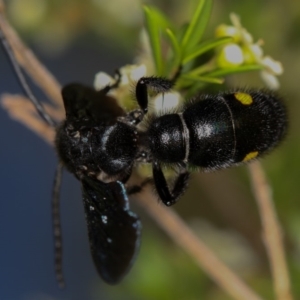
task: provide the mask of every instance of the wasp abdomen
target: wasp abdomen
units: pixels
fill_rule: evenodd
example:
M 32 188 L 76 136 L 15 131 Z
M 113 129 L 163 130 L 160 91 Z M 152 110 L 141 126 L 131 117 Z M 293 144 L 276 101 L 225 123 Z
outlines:
M 287 124 L 287 120 L 286 111 L 282 101 L 274 95 L 270 93 L 265 93 L 261 91 L 251 91 L 247 93 L 243 92 L 238 92 L 224 95 L 224 100 L 227 104 L 231 112 L 235 134 L 236 145 L 235 149 L 234 158 L 234 162 L 244 162 L 256 157 L 263 155 L 272 149 L 283 139 L 286 132 Z
M 264 154 L 276 146 L 283 138 L 285 134 L 287 125 L 287 118 L 285 108 L 282 102 L 273 94 L 260 91 L 251 91 L 247 92 L 237 92 L 225 94 L 221 94 L 210 98 L 208 97 L 187 106 L 183 113 L 184 119 L 189 130 L 190 142 L 189 163 L 207 169 L 216 169 L 228 167 L 234 164 L 245 162 L 258 157 Z
M 208 98 L 194 103 L 186 108 L 183 113 L 183 116 L 189 131 L 189 139 L 190 147 L 188 160 L 190 164 L 202 167 L 203 168 L 213 169 L 225 167 L 232 163 L 232 155 L 235 145 L 231 114 L 226 105 L 218 96 L 214 98 Z

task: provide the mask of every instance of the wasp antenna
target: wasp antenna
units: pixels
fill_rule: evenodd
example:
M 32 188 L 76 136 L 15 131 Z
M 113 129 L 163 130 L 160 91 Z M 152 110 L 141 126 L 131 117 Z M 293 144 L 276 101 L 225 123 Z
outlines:
M 12 49 L 9 43 L 4 34 L 0 28 L 0 38 L 4 49 L 14 70 L 18 80 L 25 93 L 32 103 L 36 109 L 41 118 L 49 125 L 52 127 L 55 127 L 55 123 L 53 120 L 45 110 L 42 105 L 40 101 L 35 97 L 32 91 L 27 82 L 20 66 L 16 59 Z
M 55 175 L 54 180 L 53 188 L 52 203 L 52 217 L 53 227 L 54 249 L 55 273 L 58 284 L 60 288 L 64 288 L 65 284 L 63 273 L 62 262 L 62 235 L 60 215 L 60 190 L 62 178 L 63 165 L 59 162 L 57 166 Z

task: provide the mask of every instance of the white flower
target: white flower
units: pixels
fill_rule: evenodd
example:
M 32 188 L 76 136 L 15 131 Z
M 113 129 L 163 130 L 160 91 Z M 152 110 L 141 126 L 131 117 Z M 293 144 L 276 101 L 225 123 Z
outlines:
M 283 68 L 281 63 L 272 59 L 270 56 L 266 56 L 261 60 L 261 64 L 265 66 L 268 71 L 273 73 L 275 75 L 281 75 L 283 72 Z
M 122 87 L 123 86 L 127 86 L 139 80 L 141 77 L 146 76 L 146 66 L 144 65 L 126 65 L 119 69 L 119 71 L 121 76 L 120 80 L 121 80 L 118 88 Z M 100 72 L 95 75 L 94 86 L 96 90 L 100 90 L 109 85 L 111 85 L 115 83 L 116 82 L 116 78 L 112 78 L 111 76 L 104 72 Z M 114 94 L 114 90 L 110 93 Z
M 240 38 L 243 43 L 252 44 L 253 42 L 253 38 L 251 34 L 243 27 L 240 21 L 240 20 L 239 16 L 233 13 L 230 14 L 230 19 L 233 25 L 239 33 Z
M 120 69 L 121 79 L 120 86 L 125 86 L 129 84 L 131 84 L 139 80 L 141 77 L 146 76 L 146 66 L 142 64 L 140 65 L 126 65 Z
M 147 75 L 147 70 L 145 65 L 142 64 L 138 65 L 126 65 L 119 69 L 120 77 L 120 82 L 117 88 L 110 90 L 108 94 L 116 98 L 119 103 L 125 107 L 132 106 L 133 103 L 132 98 L 132 88 L 135 83 L 142 77 Z M 118 79 L 118 74 L 114 78 L 104 72 L 100 72 L 95 75 L 94 84 L 95 90 L 101 90 L 107 86 L 115 84 Z
M 100 72 L 95 75 L 94 83 L 94 87 L 96 90 L 100 90 L 104 88 L 109 85 L 113 84 L 114 83 L 114 79 L 106 73 L 104 72 Z
M 157 95 L 153 100 L 154 105 L 154 109 L 156 112 L 165 111 L 169 111 L 178 106 L 180 102 L 181 98 L 180 94 L 177 92 L 167 92 L 169 93 L 165 93 Z
M 276 76 L 281 75 L 283 72 L 283 68 L 281 63 L 272 59 L 270 56 L 265 56 L 265 57 L 261 59 L 260 63 L 265 67 L 260 73 L 260 75 L 263 80 L 270 89 L 277 90 L 280 86 L 279 82 Z
M 244 59 L 243 52 L 240 46 L 236 44 L 231 43 L 226 45 L 221 49 L 221 50 L 218 56 L 218 66 L 222 68 L 239 66 L 240 65 L 244 63 Z
M 127 65 L 119 69 L 120 75 L 121 75 L 120 80 L 118 87 L 113 89 L 109 91 L 109 95 L 113 96 L 122 105 L 130 109 L 134 108 L 129 106 L 135 105 L 134 96 L 132 93 L 135 83 L 142 77 L 147 76 L 147 70 L 145 64 L 139 65 Z M 149 108 L 157 112 L 164 110 L 169 110 L 179 105 L 181 98 L 179 92 L 169 92 L 167 93 L 161 93 L 152 97 L 149 94 Z M 96 90 L 100 90 L 104 88 L 109 85 L 116 83 L 117 78 L 114 78 L 104 72 L 100 72 L 96 74 L 94 82 L 94 86 Z

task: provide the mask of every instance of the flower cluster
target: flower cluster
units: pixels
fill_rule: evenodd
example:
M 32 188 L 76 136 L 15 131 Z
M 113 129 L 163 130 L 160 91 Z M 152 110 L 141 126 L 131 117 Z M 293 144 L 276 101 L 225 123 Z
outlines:
M 277 76 L 282 74 L 283 70 L 281 63 L 264 54 L 262 48 L 263 42 L 261 39 L 255 42 L 252 36 L 241 24 L 239 17 L 233 13 L 229 16 L 233 25 L 228 25 L 222 24 L 218 26 L 215 33 L 216 37 L 210 41 L 197 45 L 193 51 L 177 61 L 182 68 L 182 72 L 177 79 L 176 86 L 179 92 L 175 91 L 158 95 L 151 95 L 151 99 L 149 99 L 150 109 L 156 111 L 165 110 L 169 110 L 178 105 L 182 99 L 180 92 L 182 87 L 191 87 L 193 82 L 196 85 L 202 82 L 211 83 L 223 83 L 223 77 L 229 74 L 254 70 L 260 70 L 260 74 L 267 87 L 271 89 L 278 89 L 279 87 Z M 136 102 L 133 95 L 135 84 L 142 76 L 152 76 L 158 73 L 157 68 L 160 61 L 163 65 L 161 69 L 177 60 L 159 59 L 159 54 L 156 54 L 158 60 L 155 64 L 155 47 L 150 43 L 151 39 L 151 31 L 148 27 L 158 22 L 156 11 L 147 10 L 150 25 L 143 30 L 141 36 L 141 51 L 135 60 L 137 64 L 130 65 L 126 65 L 119 69 L 120 76 L 120 82 L 117 88 L 112 89 L 109 93 L 120 102 L 123 107 L 128 110 L 136 108 Z M 191 69 L 187 68 L 185 62 L 196 58 L 210 49 L 216 49 L 217 53 L 212 60 L 201 66 L 190 64 Z M 116 79 L 103 72 L 99 72 L 95 77 L 94 86 L 98 91 L 108 85 L 113 85 L 116 81 Z M 182 46 L 179 41 L 173 40 L 174 52 L 176 48 L 174 45 Z M 200 20 L 201 13 L 198 17 Z
M 143 64 L 139 65 L 126 65 L 119 69 L 120 76 L 120 82 L 117 88 L 111 90 L 109 94 L 119 101 L 121 105 L 128 109 L 133 108 L 134 102 L 133 100 L 132 89 L 137 81 L 144 76 L 148 76 L 151 74 L 147 74 L 147 70 L 146 65 Z M 150 107 L 157 112 L 163 110 L 167 110 L 177 106 L 180 100 L 180 93 L 173 91 L 167 93 L 155 95 L 150 102 Z M 96 90 L 100 90 L 109 85 L 113 85 L 117 80 L 104 72 L 100 72 L 96 74 L 94 82 L 94 86 Z
M 273 59 L 269 56 L 264 56 L 262 47 L 263 41 L 261 40 L 254 42 L 252 35 L 242 26 L 239 17 L 235 14 L 231 13 L 230 18 L 233 25 L 228 25 L 222 24 L 216 28 L 216 37 L 223 37 L 228 36 L 232 37 L 232 41 L 222 46 L 217 57 L 217 63 L 220 68 L 236 67 L 242 65 L 259 64 L 262 69 L 260 73 L 261 76 L 266 85 L 271 89 L 278 89 L 279 87 L 277 76 L 282 74 L 283 70 L 281 63 Z

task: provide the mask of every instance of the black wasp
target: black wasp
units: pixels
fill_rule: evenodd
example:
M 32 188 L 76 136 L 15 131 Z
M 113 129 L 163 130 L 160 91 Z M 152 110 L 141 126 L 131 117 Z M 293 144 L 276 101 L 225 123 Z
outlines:
M 271 150 L 283 139 L 287 126 L 287 118 L 285 108 L 280 99 L 270 92 L 257 90 L 240 90 L 212 95 L 196 96 L 177 110 L 159 115 L 148 116 L 148 89 L 153 89 L 160 94 L 170 90 L 175 82 L 164 78 L 154 77 L 144 77 L 138 80 L 135 87 L 135 97 L 139 108 L 126 113 L 118 104 L 117 100 L 108 95 L 109 90 L 117 88 L 120 76 L 115 84 L 98 91 L 80 84 L 69 84 L 63 88 L 62 95 L 67 118 L 57 127 L 56 148 L 61 164 L 65 167 L 81 182 L 83 198 L 91 251 L 95 265 L 100 275 L 107 283 L 114 284 L 119 282 L 132 266 L 140 245 L 141 225 L 138 216 L 129 209 L 128 195 L 140 190 L 138 186 L 124 188 L 126 183 L 130 177 L 135 163 L 152 163 L 153 183 L 160 199 L 167 206 L 173 205 L 183 193 L 188 183 L 189 169 L 196 167 L 205 171 L 225 168 L 255 159 Z M 58 216 L 58 194 L 59 181 L 55 184 L 54 203 L 56 250 L 56 269 L 59 282 L 63 283 L 61 269 L 60 228 Z M 177 171 L 173 184 L 168 184 L 162 170 L 163 166 L 173 166 Z M 2 37 L 3 42 L 21 81 L 23 77 L 7 43 Z M 51 118 L 38 106 L 37 108 L 44 119 L 52 124 Z M 27 91 L 30 99 L 37 105 L 33 96 Z

